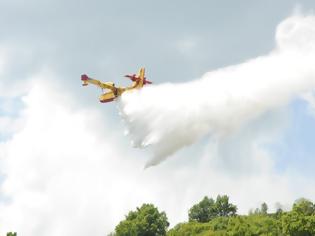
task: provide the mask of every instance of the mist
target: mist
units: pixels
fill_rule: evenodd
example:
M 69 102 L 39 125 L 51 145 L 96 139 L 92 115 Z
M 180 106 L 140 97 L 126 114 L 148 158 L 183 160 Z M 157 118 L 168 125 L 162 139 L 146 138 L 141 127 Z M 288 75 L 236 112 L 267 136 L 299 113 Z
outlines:
M 216 139 L 230 134 L 251 121 L 260 117 L 266 112 L 286 106 L 296 98 L 310 96 L 315 87 L 315 15 L 294 15 L 281 22 L 276 29 L 275 38 L 275 47 L 270 53 L 247 61 L 243 63 L 222 68 L 205 73 L 201 78 L 186 83 L 176 84 L 171 83 L 149 86 L 137 91 L 124 93 L 119 102 L 121 115 L 126 124 L 126 132 L 131 139 L 133 146 L 141 148 L 149 146 L 153 154 L 152 158 L 147 162 L 146 167 L 156 165 L 182 148 L 196 142 L 206 135 Z

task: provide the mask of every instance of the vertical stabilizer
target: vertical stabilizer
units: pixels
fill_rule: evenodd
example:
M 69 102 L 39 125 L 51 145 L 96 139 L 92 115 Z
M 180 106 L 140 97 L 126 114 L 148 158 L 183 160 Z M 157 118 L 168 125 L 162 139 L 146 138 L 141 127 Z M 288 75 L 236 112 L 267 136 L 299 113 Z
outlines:
M 139 88 L 143 87 L 144 83 L 145 73 L 145 68 L 141 68 L 138 75 L 139 80 L 137 86 L 137 88 Z

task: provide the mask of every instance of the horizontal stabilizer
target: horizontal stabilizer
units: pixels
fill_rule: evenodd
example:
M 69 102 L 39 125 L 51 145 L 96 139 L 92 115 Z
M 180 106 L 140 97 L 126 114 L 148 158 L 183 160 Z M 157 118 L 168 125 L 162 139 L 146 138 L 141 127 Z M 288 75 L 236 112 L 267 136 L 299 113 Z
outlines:
M 81 75 L 82 86 L 87 86 L 88 84 L 88 82 L 86 82 L 90 79 L 86 74 L 82 74 L 84 75 Z

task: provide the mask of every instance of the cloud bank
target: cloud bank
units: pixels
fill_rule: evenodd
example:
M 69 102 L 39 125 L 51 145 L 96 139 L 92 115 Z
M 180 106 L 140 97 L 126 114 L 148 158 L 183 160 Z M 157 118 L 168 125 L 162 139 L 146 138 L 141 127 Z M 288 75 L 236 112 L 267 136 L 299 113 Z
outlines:
M 142 168 L 144 156 L 139 152 L 134 152 L 114 137 L 117 132 L 111 125 L 100 109 L 87 108 L 78 106 L 62 88 L 53 85 L 55 80 L 51 77 L 51 82 L 34 81 L 28 94 L 23 97 L 24 107 L 18 116 L 23 122 L 10 139 L 0 142 L 1 172 L 2 176 L 0 210 L 1 235 L 13 230 L 25 236 L 101 235 L 112 232 L 118 223 L 129 211 L 146 202 L 155 204 L 161 210 L 165 210 L 172 225 L 187 220 L 188 209 L 205 195 L 228 194 L 232 202 L 238 205 L 239 213 L 246 213 L 252 207 L 258 207 L 262 200 L 272 205 L 276 200 L 282 203 L 290 203 L 301 195 L 306 197 L 315 195 L 314 190 L 309 188 L 303 188 L 297 191 L 295 186 L 312 186 L 314 181 L 303 178 L 299 180 L 291 173 L 278 174 L 273 171 L 272 160 L 266 152 L 256 143 L 251 143 L 248 155 L 244 156 L 241 162 L 239 157 L 236 166 L 233 160 L 224 162 L 224 168 L 220 168 L 221 150 L 227 148 L 210 143 L 205 153 L 188 165 L 184 162 L 175 162 L 176 166 L 169 165 L 162 168 L 152 168 L 144 172 Z M 229 147 L 237 142 L 237 147 L 248 148 L 246 142 L 258 133 L 247 132 L 247 138 L 243 142 L 239 137 L 244 138 L 244 131 L 226 142 Z M 233 174 L 231 169 L 240 169 L 240 173 Z M 43 74 L 39 77 L 47 78 L 49 74 Z M 228 168 L 227 162 L 231 163 L 232 167 Z
M 128 187 L 122 188 L 121 184 L 125 178 L 120 171 L 125 171 L 124 166 L 133 166 L 130 159 L 117 159 L 121 156 L 126 156 L 114 139 L 110 129 L 105 128 L 101 123 L 108 121 L 98 111 L 91 109 L 77 109 L 72 100 L 62 88 L 55 87 L 52 80 L 44 83 L 39 80 L 34 80 L 28 94 L 23 97 L 24 107 L 15 119 L 23 120 L 23 124 L 16 128 L 11 137 L 6 140 L 0 140 L 0 149 L 1 196 L 0 209 L 1 235 L 7 232 L 12 231 L 25 235 L 87 235 L 91 234 L 100 235 L 110 231 L 122 217 L 126 211 L 125 205 L 113 204 L 117 201 L 123 202 L 124 196 L 128 194 Z M 46 79 L 50 76 L 46 73 L 39 76 Z M 130 201 L 134 202 L 136 197 L 131 197 Z M 0 129 L 2 133 L 1 118 L 0 114 Z M 84 227 L 80 226 L 84 221 Z M 133 187 L 132 183 L 128 186 Z
M 227 67 L 206 73 L 202 78 L 187 83 L 177 84 L 172 83 L 150 86 L 138 91 L 123 94 L 120 103 L 121 114 L 127 126 L 127 133 L 131 138 L 133 145 L 137 147 L 150 147 L 153 153 L 152 159 L 147 162 L 146 166 L 156 165 L 180 149 L 194 143 L 206 135 L 210 135 L 214 139 L 219 139 L 237 130 L 249 122 L 259 118 L 265 113 L 285 106 L 297 97 L 302 97 L 314 90 L 315 86 L 315 16 L 311 15 L 304 16 L 300 15 L 294 15 L 281 22 L 276 29 L 275 40 L 276 44 L 274 49 L 268 54 L 237 65 Z

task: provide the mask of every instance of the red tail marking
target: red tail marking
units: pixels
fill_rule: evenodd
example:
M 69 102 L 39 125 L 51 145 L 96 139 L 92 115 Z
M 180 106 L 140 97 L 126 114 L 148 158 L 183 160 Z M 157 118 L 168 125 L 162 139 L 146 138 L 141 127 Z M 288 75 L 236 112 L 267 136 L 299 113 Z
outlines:
M 90 79 L 89 78 L 86 74 L 82 74 L 84 75 L 81 75 L 81 79 L 82 81 L 86 81 Z

